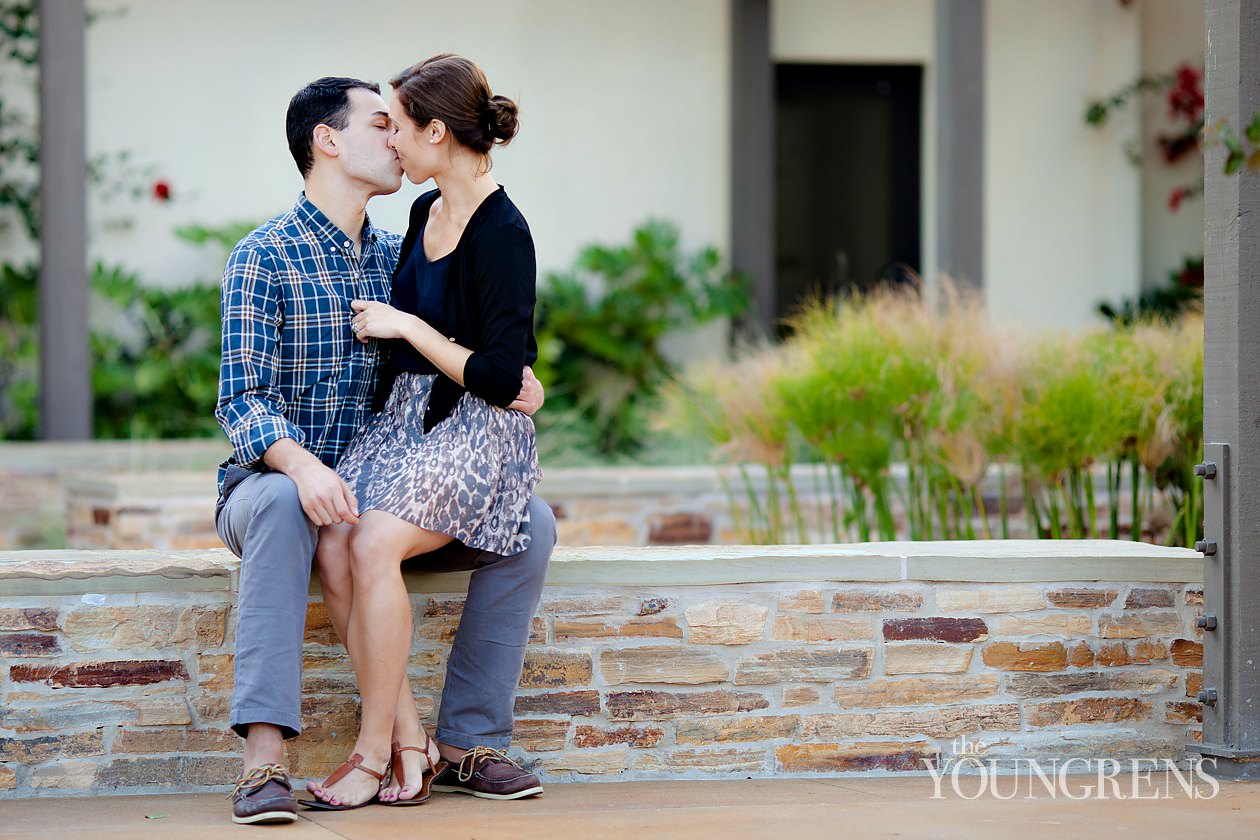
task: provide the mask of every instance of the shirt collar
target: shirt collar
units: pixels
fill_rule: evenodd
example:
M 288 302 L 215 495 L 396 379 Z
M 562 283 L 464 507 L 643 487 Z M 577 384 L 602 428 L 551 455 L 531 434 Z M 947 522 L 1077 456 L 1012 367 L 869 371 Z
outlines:
M 347 250 L 351 247 L 351 242 L 344 232 L 328 219 L 326 215 L 311 202 L 303 190 L 294 208 L 295 215 L 319 238 Z M 375 242 L 377 235 L 376 229 L 372 224 L 370 218 L 365 214 L 364 226 L 361 233 L 364 246 Z

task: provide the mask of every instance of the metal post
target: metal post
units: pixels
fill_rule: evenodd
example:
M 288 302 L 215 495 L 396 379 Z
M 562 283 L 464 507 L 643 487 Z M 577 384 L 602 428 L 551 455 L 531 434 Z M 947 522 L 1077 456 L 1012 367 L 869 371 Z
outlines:
M 750 321 L 765 329 L 771 329 L 776 318 L 775 259 L 775 214 L 774 143 L 775 119 L 774 69 L 770 54 L 769 0 L 731 0 L 731 216 L 731 243 L 732 267 L 750 279 L 754 308 Z
M 78 440 L 91 438 L 91 400 L 89 344 L 87 320 L 88 293 L 86 243 L 85 0 L 39 0 L 40 202 L 41 265 L 39 283 L 40 339 L 40 437 L 50 440 Z
M 1198 547 L 1205 555 L 1204 590 L 1204 675 L 1200 701 L 1204 703 L 1202 743 L 1187 746 L 1217 760 L 1215 775 L 1227 779 L 1260 779 L 1260 566 L 1256 563 L 1260 545 L 1260 410 L 1260 177 L 1248 172 L 1229 176 L 1222 174 L 1225 150 L 1209 147 L 1205 159 L 1205 463 L 1200 470 L 1205 482 L 1205 539 Z M 1260 108 L 1260 0 L 1208 0 L 1206 7 L 1206 124 L 1222 119 L 1241 129 Z
M 933 67 L 937 130 L 936 155 L 937 189 L 937 269 L 957 281 L 979 288 L 983 285 L 984 231 L 983 182 L 984 136 L 985 0 L 937 0 L 935 23 L 935 59 Z

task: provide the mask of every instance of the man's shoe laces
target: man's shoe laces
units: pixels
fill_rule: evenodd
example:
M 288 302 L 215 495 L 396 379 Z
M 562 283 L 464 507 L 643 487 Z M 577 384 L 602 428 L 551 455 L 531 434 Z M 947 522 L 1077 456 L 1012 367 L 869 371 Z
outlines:
M 461 758 L 457 772 L 457 778 L 462 783 L 469 781 L 475 771 L 479 757 L 494 761 L 505 761 L 518 769 L 525 770 L 519 764 L 508 756 L 503 750 L 481 746 L 477 746 L 472 749 Z
M 242 793 L 247 793 L 260 787 L 269 781 L 274 780 L 288 782 L 288 771 L 280 764 L 266 764 L 254 768 L 237 781 L 232 791 L 227 798 L 232 798 Z

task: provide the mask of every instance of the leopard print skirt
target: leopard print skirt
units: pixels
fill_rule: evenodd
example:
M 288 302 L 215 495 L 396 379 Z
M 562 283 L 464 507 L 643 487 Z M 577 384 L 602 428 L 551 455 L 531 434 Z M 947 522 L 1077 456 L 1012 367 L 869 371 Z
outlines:
M 534 426 L 530 417 L 522 412 L 493 406 L 471 393 L 464 393 L 448 417 L 425 433 L 422 425 L 436 375 L 401 373 L 382 411 L 373 417 L 348 446 L 336 469 L 356 495 L 361 513 L 373 509 L 385 511 L 418 527 L 448 535 L 472 548 L 503 555 L 517 554 L 530 544 L 527 505 L 540 478 Z

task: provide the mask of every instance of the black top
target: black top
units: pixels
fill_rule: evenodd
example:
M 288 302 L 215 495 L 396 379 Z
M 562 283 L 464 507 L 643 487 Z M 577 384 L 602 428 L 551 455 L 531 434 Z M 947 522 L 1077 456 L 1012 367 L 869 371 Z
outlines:
M 428 259 L 423 247 L 423 233 L 429 217 L 425 214 L 416 242 L 405 264 L 399 267 L 393 279 L 390 304 L 397 309 L 415 314 L 443 335 L 449 335 L 454 321 L 453 296 L 447 294 L 447 280 L 451 254 L 445 255 L 434 261 Z M 391 369 L 395 372 L 409 372 L 423 374 L 439 374 L 439 369 L 408 342 L 400 341 L 395 344 L 390 360 Z
M 423 420 L 426 432 L 447 417 L 466 389 L 493 405 L 505 407 L 515 399 L 521 389 L 523 368 L 537 360 L 537 346 L 533 331 L 533 316 L 536 291 L 536 259 L 532 237 L 524 218 L 501 186 L 478 206 L 469 220 L 454 250 L 448 256 L 446 294 L 452 310 L 448 338 L 473 351 L 464 366 L 464 386 L 439 373 Z M 413 250 L 424 254 L 420 233 L 439 190 L 433 190 L 419 197 L 412 206 L 408 231 L 402 245 L 393 283 L 406 271 Z M 382 409 L 400 369 L 391 360 L 411 346 L 403 340 L 391 340 L 384 348 L 391 358 L 382 368 L 373 409 Z

